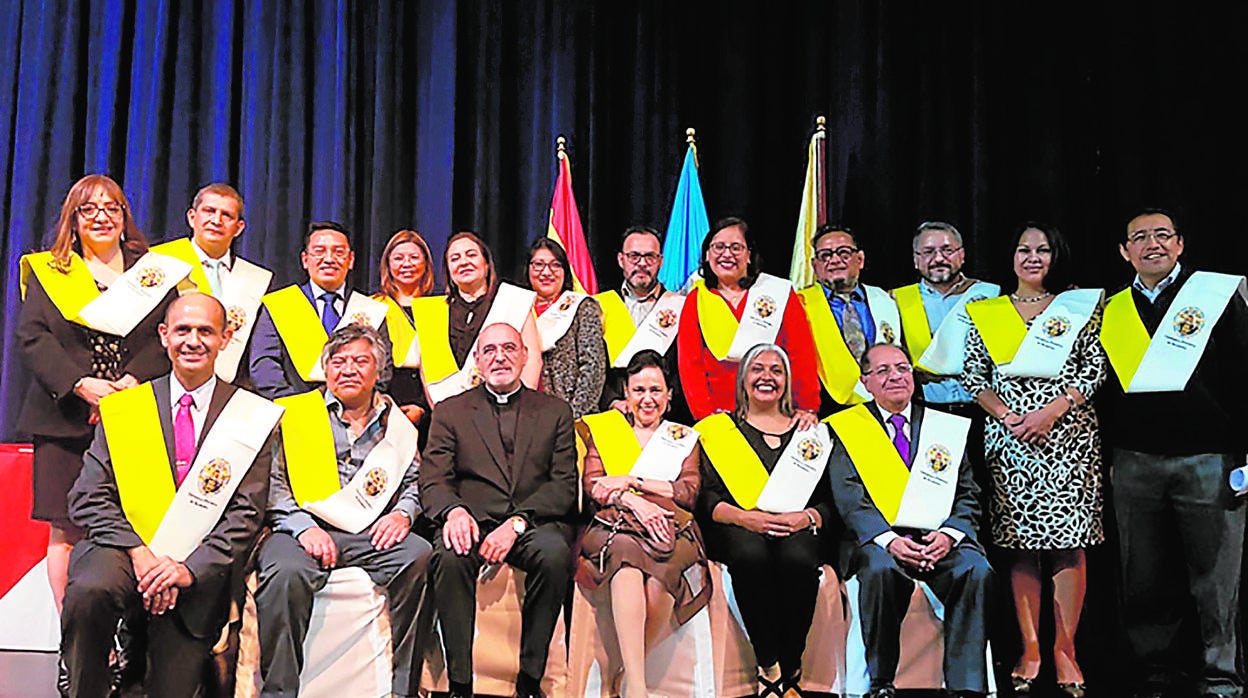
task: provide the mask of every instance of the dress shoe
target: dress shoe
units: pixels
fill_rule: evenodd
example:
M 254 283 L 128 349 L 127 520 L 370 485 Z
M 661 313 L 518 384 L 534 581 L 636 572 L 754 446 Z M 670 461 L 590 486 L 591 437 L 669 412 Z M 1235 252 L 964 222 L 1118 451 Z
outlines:
M 1011 683 L 1014 696 L 1031 696 L 1035 681 L 1035 677 L 1026 677 L 1015 675 L 1011 675 Z
M 448 698 L 473 698 L 473 694 L 471 686 L 458 684 L 452 682 L 449 687 L 448 694 Z
M 894 687 L 888 686 L 869 690 L 871 691 L 866 694 L 866 698 L 896 698 L 896 691 Z
M 1086 684 L 1079 682 L 1071 682 L 1069 683 L 1057 683 L 1057 689 L 1058 695 L 1067 698 L 1085 698 L 1087 691 Z

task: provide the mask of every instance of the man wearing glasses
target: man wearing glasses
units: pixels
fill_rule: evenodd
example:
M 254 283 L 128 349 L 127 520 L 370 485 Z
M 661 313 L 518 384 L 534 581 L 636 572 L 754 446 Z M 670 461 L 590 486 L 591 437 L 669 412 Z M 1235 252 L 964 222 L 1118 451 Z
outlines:
M 288 286 L 268 294 L 261 299 L 263 307 L 256 323 L 249 367 L 256 391 L 266 398 L 272 399 L 307 392 L 311 383 L 325 382 L 325 375 L 318 359 L 330 333 L 340 326 L 358 322 L 380 330 L 384 321 L 387 305 L 346 288 L 346 279 L 354 264 L 354 254 L 347 229 L 342 224 L 331 221 L 310 222 L 300 261 L 309 278 L 307 283 Z
M 845 225 L 825 224 L 817 230 L 812 241 L 813 255 L 812 264 L 819 284 L 798 292 L 808 316 L 819 359 L 818 371 L 822 387 L 820 414 L 824 416 L 871 399 L 860 380 L 859 363 L 867 348 L 877 343 L 899 344 L 901 340 L 901 324 L 896 303 L 884 289 L 859 283 L 860 274 L 865 264 L 865 253 L 858 244 L 854 233 Z
M 663 355 L 672 375 L 676 375 L 676 361 L 673 349 L 684 299 L 679 294 L 666 290 L 657 276 L 662 263 L 662 236 L 656 229 L 642 225 L 633 225 L 625 231 L 617 260 L 623 275 L 623 282 L 619 292 L 607 291 L 596 296 L 604 312 L 603 324 L 610 362 L 600 404 L 603 409 L 623 406 L 624 367 L 639 350 L 652 349 Z M 679 381 L 674 381 L 671 405 L 676 420 L 688 417 L 684 399 L 679 393 Z
M 1248 354 L 1248 314 L 1244 277 L 1191 270 L 1179 263 L 1185 240 L 1168 213 L 1150 208 L 1131 218 L 1119 251 L 1137 273 L 1131 285 L 1107 301 L 1100 338 L 1114 370 L 1106 391 L 1112 404 L 1106 412 L 1108 438 L 1113 447 L 1112 485 L 1118 524 L 1123 582 L 1123 624 L 1138 666 L 1144 667 L 1136 696 L 1167 696 L 1196 657 L 1179 653 L 1178 629 L 1192 608 L 1181 600 L 1193 599 L 1201 637 L 1196 688 L 1204 696 L 1243 696 L 1243 680 L 1237 669 L 1238 594 L 1246 512 L 1228 486 L 1228 472 L 1242 464 L 1245 451 L 1243 397 L 1248 382 L 1243 360 Z

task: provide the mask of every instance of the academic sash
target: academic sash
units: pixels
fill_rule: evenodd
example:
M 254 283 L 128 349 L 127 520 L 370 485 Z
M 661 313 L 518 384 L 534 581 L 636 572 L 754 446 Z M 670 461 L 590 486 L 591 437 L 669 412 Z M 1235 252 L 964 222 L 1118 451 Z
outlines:
M 383 293 L 377 293 L 372 298 L 386 305 L 386 324 L 392 348 L 392 356 L 395 367 L 408 368 L 418 368 L 420 364 L 420 346 L 417 340 L 417 331 L 407 314 L 394 299 Z
M 468 355 L 462 368 L 456 362 L 449 343 L 449 307 L 444 296 L 413 298 L 412 308 L 418 332 L 417 339 L 420 347 L 422 375 L 431 400 L 435 404 L 480 384 L 481 378 L 472 353 Z M 505 321 L 520 333 L 531 314 L 536 292 L 505 283 L 500 283 L 482 328 Z
M 158 555 L 167 555 L 175 560 L 184 561 L 202 542 L 220 520 L 233 495 L 283 414 L 283 408 L 246 390 L 236 390 L 201 441 L 193 463 L 180 488 L 176 486 L 164 437 L 152 382 L 106 396 L 98 403 L 123 512 L 138 536 Z
M 872 398 L 860 381 L 860 368 L 845 342 L 823 287 L 816 284 L 797 292 L 806 311 L 819 361 L 818 366 L 819 377 L 827 392 L 839 405 L 859 404 Z M 897 306 L 882 288 L 862 285 L 875 326 L 877 341 L 895 344 L 902 338 L 896 328 L 901 326 Z
M 965 418 L 929 409 L 924 411 L 914 461 L 908 469 L 882 424 L 872 415 L 866 405 L 858 405 L 837 413 L 825 419 L 841 440 L 873 503 L 891 526 L 936 531 L 949 518 L 956 495 L 957 483 L 971 421 Z
M 701 446 L 740 508 L 748 510 L 756 509 L 773 513 L 790 513 L 804 510 L 825 469 L 833 444 L 826 427 L 821 424 L 794 434 L 770 474 L 754 450 L 729 415 L 721 413 L 702 419 L 694 428 L 701 434 Z
M 1212 330 L 1236 294 L 1248 302 L 1248 290 L 1243 276 L 1197 271 L 1188 278 L 1170 305 L 1168 313 L 1151 338 L 1139 315 L 1130 287 L 1114 295 L 1106 305 L 1099 339 L 1126 393 L 1180 391 L 1184 389 L 1207 346 Z
M 650 349 L 662 355 L 667 353 L 679 330 L 679 321 L 685 298 L 676 293 L 664 292 L 639 327 L 635 323 L 625 303 L 617 291 L 605 291 L 595 296 L 603 310 L 604 335 L 612 368 L 625 368 L 634 355 L 640 351 Z
M 699 434 L 694 428 L 663 420 L 644 448 L 639 444 L 633 427 L 621 412 L 613 409 L 601 413 L 583 416 L 581 421 L 591 434 L 608 475 L 631 475 L 636 477 L 672 481 L 678 478 L 682 463 L 698 442 Z
M 695 284 L 699 322 L 705 344 L 717 360 L 739 361 L 750 348 L 761 343 L 774 343 L 781 327 L 784 314 L 792 287 L 789 281 L 762 272 L 746 293 L 744 313 L 738 322 L 726 300 L 706 288 L 704 280 Z
M 309 300 L 300 286 L 291 285 L 263 296 L 261 301 L 269 311 L 279 336 L 301 378 L 308 382 L 323 382 L 326 378 L 319 359 L 328 337 L 319 317 L 315 303 Z M 352 324 L 362 324 L 378 329 L 386 317 L 387 305 L 360 293 L 350 291 L 345 309 L 335 329 Z
M 241 360 L 252 332 L 261 301 L 272 281 L 272 272 L 235 255 L 228 280 L 219 299 L 225 307 L 227 323 L 234 333 L 229 342 L 221 348 L 215 364 L 216 374 L 223 380 L 230 382 L 234 380 Z M 189 264 L 192 268 L 188 280 L 192 289 L 207 295 L 214 295 L 201 261 L 194 248 L 190 238 L 180 238 L 152 247 L 151 251 L 177 258 Z
M 107 334 L 125 337 L 159 304 L 166 294 L 190 274 L 191 266 L 180 260 L 150 251 L 141 257 L 103 292 L 99 290 L 84 259 L 71 252 L 68 271 L 58 271 L 51 252 L 41 252 L 24 255 L 21 259 L 20 283 L 21 293 L 24 300 L 29 277 L 33 273 L 63 317 L 67 320 Z
M 914 284 L 893 290 L 899 312 L 901 325 L 906 345 L 918 368 L 935 375 L 946 376 L 959 376 L 964 368 L 966 336 L 973 325 L 966 310 L 967 303 L 999 296 L 1000 286 L 978 280 L 960 294 L 958 301 L 933 332 L 923 301 L 920 284 Z
M 546 352 L 553 348 L 556 342 L 560 340 L 570 328 L 580 305 L 588 295 L 574 291 L 565 291 L 535 320 L 541 341 L 541 351 Z
M 417 430 L 403 415 L 388 395 L 380 395 L 389 406 L 385 436 L 366 456 L 362 465 L 344 487 L 340 484 L 337 456 L 325 397 L 319 390 L 277 399 L 286 410 L 282 425 L 282 440 L 288 477 L 292 492 L 299 506 L 339 529 L 352 533 L 359 533 L 373 524 L 383 513 L 417 453 Z
M 1006 295 L 967 304 L 966 311 L 979 332 L 996 367 L 1003 375 L 1053 378 L 1059 375 L 1072 350 L 1079 333 L 1093 316 L 1104 295 L 1103 289 L 1073 289 L 1059 294 L 1041 314 L 1037 315 L 1029 328 Z

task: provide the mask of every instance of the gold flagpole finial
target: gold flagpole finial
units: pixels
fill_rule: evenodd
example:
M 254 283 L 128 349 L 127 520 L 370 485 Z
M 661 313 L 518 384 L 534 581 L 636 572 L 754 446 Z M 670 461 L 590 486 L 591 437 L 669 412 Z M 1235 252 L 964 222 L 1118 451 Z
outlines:
M 826 117 L 822 115 L 816 116 L 816 131 L 826 131 Z
M 556 141 L 556 147 L 558 153 L 562 153 L 566 152 L 566 148 L 567 140 L 563 135 L 558 135 Z
M 686 129 L 686 142 L 691 145 L 695 145 L 695 137 L 696 133 L 694 128 L 691 127 Z

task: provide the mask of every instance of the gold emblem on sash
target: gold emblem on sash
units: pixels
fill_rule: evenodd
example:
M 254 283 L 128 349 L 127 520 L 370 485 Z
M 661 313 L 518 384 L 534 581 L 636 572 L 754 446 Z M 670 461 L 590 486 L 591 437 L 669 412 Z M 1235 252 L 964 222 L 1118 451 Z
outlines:
M 768 295 L 761 295 L 755 302 L 754 306 L 756 311 L 761 318 L 766 318 L 771 316 L 776 310 L 776 301 Z
M 1200 308 L 1193 306 L 1187 306 L 1177 313 L 1173 322 L 1174 330 L 1179 334 L 1185 337 L 1191 337 L 1201 332 L 1205 324 L 1205 317 L 1203 312 Z
M 799 451 L 803 459 L 809 461 L 814 460 L 822 454 L 823 448 L 817 439 L 811 438 L 804 438 L 798 445 Z
M 891 344 L 895 342 L 896 337 L 896 333 L 893 327 L 888 322 L 882 322 L 880 328 L 881 334 L 884 342 Z
M 226 319 L 227 325 L 232 332 L 236 332 L 247 323 L 248 315 L 246 310 L 240 306 L 236 305 L 231 305 L 226 312 Z
M 198 481 L 200 492 L 206 496 L 216 493 L 228 484 L 231 478 L 231 469 L 228 461 L 222 458 L 212 458 L 202 469 L 199 475 Z
M 153 266 L 149 266 L 140 270 L 137 275 L 139 283 L 143 288 L 154 288 L 165 282 L 165 272 L 159 267 Z
M 363 311 L 352 314 L 351 319 L 351 324 L 354 324 L 364 326 L 371 326 L 370 317 Z
M 945 471 L 953 461 L 949 449 L 940 444 L 935 444 L 927 449 L 925 456 L 926 462 L 929 468 L 934 472 L 939 473 Z
M 560 311 L 565 311 L 571 306 L 575 299 L 571 296 L 565 296 L 561 303 L 559 304 L 558 309 Z
M 690 430 L 688 427 L 678 424 L 670 424 L 668 428 L 669 436 L 675 440 L 679 440 L 684 438 L 689 434 Z
M 474 367 L 471 373 L 470 383 L 472 388 L 474 388 L 484 383 L 484 379 L 478 368 Z
M 371 497 L 375 497 L 385 491 L 388 480 L 388 476 L 385 470 L 380 467 L 373 467 L 366 475 L 363 487 L 365 494 Z
M 1048 337 L 1055 338 L 1059 337 L 1067 333 L 1071 327 L 1071 323 L 1069 319 L 1064 316 L 1058 316 L 1056 315 L 1049 318 L 1041 328 Z
M 678 315 L 673 309 L 663 309 L 658 312 L 657 319 L 657 323 L 662 329 L 667 329 L 675 325 L 678 320 Z

